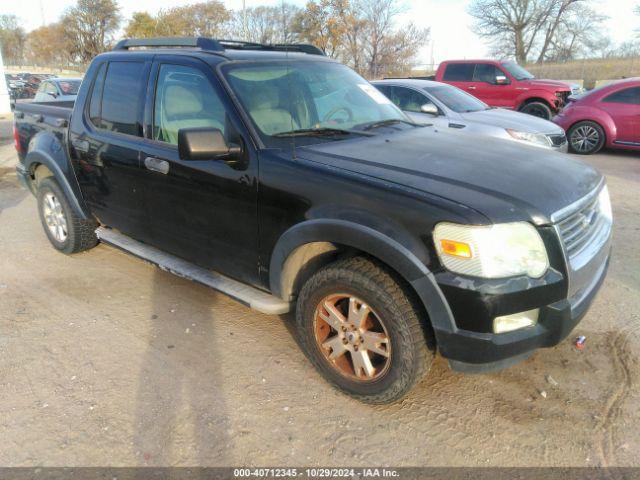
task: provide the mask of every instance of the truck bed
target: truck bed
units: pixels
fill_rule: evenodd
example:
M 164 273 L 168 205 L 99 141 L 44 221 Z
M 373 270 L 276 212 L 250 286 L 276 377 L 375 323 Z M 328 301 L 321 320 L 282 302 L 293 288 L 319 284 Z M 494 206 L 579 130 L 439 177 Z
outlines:
M 33 102 L 29 103 L 20 103 L 16 104 L 14 114 L 17 133 L 20 146 L 18 150 L 20 158 L 27 152 L 30 140 L 38 133 L 46 130 L 51 132 L 58 136 L 62 145 L 66 145 L 66 140 L 67 130 L 73 109 L 74 102 L 56 102 L 38 103 Z

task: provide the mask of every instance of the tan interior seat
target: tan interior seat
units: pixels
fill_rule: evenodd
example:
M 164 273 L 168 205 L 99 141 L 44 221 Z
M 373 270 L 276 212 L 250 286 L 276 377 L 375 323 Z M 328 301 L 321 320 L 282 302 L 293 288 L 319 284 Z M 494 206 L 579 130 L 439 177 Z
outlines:
M 207 111 L 203 97 L 202 92 L 195 88 L 188 88 L 182 84 L 177 83 L 165 85 L 162 100 L 160 131 L 161 140 L 174 144 L 178 143 L 178 131 L 182 128 L 211 127 L 219 129 L 224 132 L 224 126 L 222 121 L 216 118 L 220 112 Z
M 268 135 L 299 129 L 299 126 L 288 110 L 281 108 L 280 96 L 276 88 L 263 86 L 252 95 L 249 107 L 249 113 L 261 131 Z

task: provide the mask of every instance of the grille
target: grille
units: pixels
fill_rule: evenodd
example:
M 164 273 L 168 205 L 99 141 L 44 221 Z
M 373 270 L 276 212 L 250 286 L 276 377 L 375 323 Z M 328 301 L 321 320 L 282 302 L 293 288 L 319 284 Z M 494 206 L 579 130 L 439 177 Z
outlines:
M 553 147 L 558 147 L 564 145 L 567 141 L 567 139 L 565 134 L 556 134 L 552 135 L 548 135 L 548 137 L 552 143 Z
M 587 205 L 582 206 L 576 211 L 557 223 L 557 227 L 565 247 L 565 249 L 570 259 L 574 258 L 582 252 L 598 234 L 603 228 L 607 228 L 607 220 L 600 212 L 598 195 L 588 201 Z

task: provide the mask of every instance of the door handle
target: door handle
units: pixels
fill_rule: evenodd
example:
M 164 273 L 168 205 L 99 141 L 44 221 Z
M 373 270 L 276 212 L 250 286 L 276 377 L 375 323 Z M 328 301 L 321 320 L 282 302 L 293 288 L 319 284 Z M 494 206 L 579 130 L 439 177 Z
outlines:
M 169 164 L 167 161 L 152 157 L 146 157 L 144 162 L 147 169 L 153 171 L 164 174 L 166 175 L 169 171 Z
M 477 89 L 476 88 L 475 86 L 469 86 L 468 89 L 473 90 Z

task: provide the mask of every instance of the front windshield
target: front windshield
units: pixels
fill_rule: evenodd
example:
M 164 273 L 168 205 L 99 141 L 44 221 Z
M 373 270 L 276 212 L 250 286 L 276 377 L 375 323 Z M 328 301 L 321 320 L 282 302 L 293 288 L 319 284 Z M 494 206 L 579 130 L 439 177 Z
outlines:
M 455 87 L 447 85 L 443 85 L 435 87 L 429 87 L 425 88 L 426 91 L 450 109 L 458 113 L 465 113 L 486 110 L 490 107 L 489 106 L 475 97 Z
M 512 61 L 504 62 L 503 61 L 502 66 L 517 80 L 527 80 L 536 78 L 532 74 L 522 67 L 516 63 Z
M 352 135 L 369 134 L 369 128 L 385 125 L 392 125 L 396 128 L 411 128 L 407 117 L 386 97 L 351 69 L 339 63 L 320 61 L 298 61 L 292 62 L 247 63 L 230 64 L 223 69 L 224 75 L 267 146 L 281 146 L 292 141 L 285 136 L 297 133 L 295 143 L 305 144 L 342 140 Z

